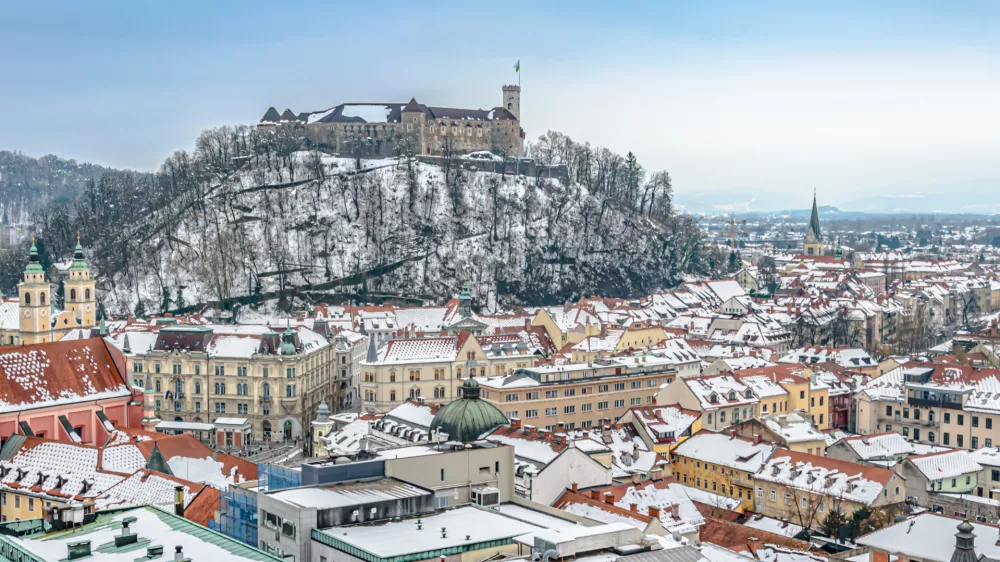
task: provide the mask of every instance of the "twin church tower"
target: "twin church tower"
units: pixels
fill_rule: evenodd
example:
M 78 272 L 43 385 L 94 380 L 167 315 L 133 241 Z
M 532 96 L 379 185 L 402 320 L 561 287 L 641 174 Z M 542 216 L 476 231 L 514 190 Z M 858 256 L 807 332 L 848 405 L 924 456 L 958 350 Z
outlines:
M 62 282 L 65 310 L 58 309 L 52 295 L 53 285 L 46 280 L 46 273 L 39 260 L 37 248 L 33 240 L 29 255 L 29 260 L 24 272 L 24 281 L 18 285 L 19 334 L 5 333 L 2 343 L 8 345 L 19 343 L 30 344 L 58 341 L 73 329 L 89 329 L 96 324 L 96 289 L 78 237 L 73 259 Z

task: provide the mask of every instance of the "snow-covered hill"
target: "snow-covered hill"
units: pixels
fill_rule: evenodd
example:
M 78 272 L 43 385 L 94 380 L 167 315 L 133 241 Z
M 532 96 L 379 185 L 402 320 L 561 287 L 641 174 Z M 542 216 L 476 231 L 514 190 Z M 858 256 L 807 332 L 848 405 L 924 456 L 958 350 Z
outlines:
M 250 128 L 224 128 L 203 133 L 195 153 L 171 155 L 153 180 L 122 175 L 103 179 L 73 211 L 93 256 L 102 302 L 110 315 L 132 312 L 141 298 L 144 311 L 183 310 L 197 304 L 220 301 L 230 303 L 276 299 L 371 301 L 395 296 L 439 303 L 456 295 L 467 282 L 479 306 L 493 310 L 519 304 L 552 304 L 592 294 L 623 297 L 639 296 L 672 284 L 681 274 L 697 267 L 701 232 L 689 217 L 669 215 L 669 185 L 664 174 L 649 182 L 633 158 L 595 151 L 590 181 L 565 181 L 480 171 L 457 156 L 430 165 L 405 157 L 367 160 L 334 157 L 317 150 L 303 150 L 300 140 L 264 134 Z M 570 172 L 587 169 L 579 161 Z

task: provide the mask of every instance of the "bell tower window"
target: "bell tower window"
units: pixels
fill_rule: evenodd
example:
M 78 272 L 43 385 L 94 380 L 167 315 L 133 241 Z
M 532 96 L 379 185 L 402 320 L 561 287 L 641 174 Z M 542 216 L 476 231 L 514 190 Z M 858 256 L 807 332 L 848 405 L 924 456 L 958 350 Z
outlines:
M 31 294 L 29 293 L 25 293 L 25 304 L 26 306 L 30 306 L 31 304 Z
M 70 300 L 75 301 L 76 299 L 76 291 L 75 289 L 71 289 L 70 294 Z
M 46 303 L 46 294 L 43 292 L 39 294 L 39 297 L 40 305 L 44 306 Z

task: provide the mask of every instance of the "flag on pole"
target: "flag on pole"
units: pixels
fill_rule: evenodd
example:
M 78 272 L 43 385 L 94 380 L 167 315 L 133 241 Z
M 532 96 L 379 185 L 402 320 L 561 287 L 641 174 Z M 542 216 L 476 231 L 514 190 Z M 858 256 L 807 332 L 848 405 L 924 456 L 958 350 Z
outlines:
M 514 66 L 515 72 L 519 72 L 520 68 L 520 60 L 518 60 Z

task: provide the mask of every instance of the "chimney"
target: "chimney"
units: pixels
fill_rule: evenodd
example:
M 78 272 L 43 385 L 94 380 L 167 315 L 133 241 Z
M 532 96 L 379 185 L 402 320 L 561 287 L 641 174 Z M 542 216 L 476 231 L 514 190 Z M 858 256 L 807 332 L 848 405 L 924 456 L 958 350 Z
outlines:
M 607 337 L 607 323 L 602 323 L 601 325 L 600 332 L 600 336 L 602 339 Z
M 761 442 L 761 436 L 760 434 L 756 434 L 753 438 L 753 443 L 756 444 L 760 444 Z
M 653 481 L 658 481 L 662 479 L 662 468 L 658 467 L 654 467 L 650 472 L 650 476 Z
M 531 327 L 531 319 L 526 317 L 524 320 L 524 327 L 525 331 L 530 331 Z
M 637 443 L 634 443 L 633 446 L 632 456 L 633 460 L 638 460 L 640 456 L 640 451 L 639 447 Z
M 557 424 L 558 432 L 560 432 L 560 433 L 565 431 L 565 423 L 561 421 L 560 420 Z
M 184 487 L 180 485 L 174 486 L 175 492 L 175 514 L 181 517 L 184 517 L 185 508 L 184 495 Z
M 670 513 L 673 518 L 678 519 L 679 517 L 679 505 L 677 504 L 670 504 L 669 509 Z
M 630 512 L 637 513 L 638 513 L 638 504 L 634 503 L 630 503 L 630 508 L 629 506 Z
M 572 484 L 572 490 L 574 493 L 578 492 L 578 483 L 574 482 Z
M 736 435 L 736 431 L 735 429 L 731 429 L 729 430 L 730 436 L 730 440 L 735 439 Z
M 81 541 L 71 542 L 67 544 L 68 554 L 66 560 L 75 560 L 90 557 L 91 555 L 91 540 L 83 540 Z
M 632 483 L 635 484 L 639 484 L 641 481 L 641 474 L 637 472 L 636 472 L 632 474 Z
M 598 490 L 592 490 L 590 491 L 591 495 L 591 498 L 596 500 L 600 500 L 601 498 L 601 492 Z
M 521 429 L 521 420 L 518 418 L 510 418 L 510 425 L 511 429 Z
M 174 562 L 191 562 L 191 558 L 185 558 L 183 554 L 183 545 L 176 545 L 175 548 Z
M 659 519 L 660 514 L 660 510 L 658 507 L 650 506 L 647 509 L 647 515 L 652 518 L 657 519 Z
M 605 492 L 603 496 L 604 500 L 605 503 L 610 504 L 614 504 L 614 496 L 613 494 L 609 492 Z

